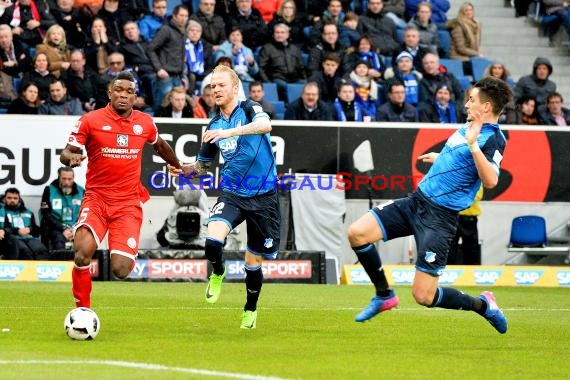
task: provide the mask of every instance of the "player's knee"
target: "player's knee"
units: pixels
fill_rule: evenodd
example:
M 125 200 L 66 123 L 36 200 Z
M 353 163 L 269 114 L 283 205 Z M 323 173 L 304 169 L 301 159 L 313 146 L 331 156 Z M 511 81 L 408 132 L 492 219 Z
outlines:
M 114 276 L 119 279 L 123 279 L 127 278 L 131 271 L 131 267 L 124 265 L 118 265 L 112 267 L 112 271 Z
M 354 223 L 349 226 L 347 233 L 348 239 L 351 245 L 352 246 L 356 246 L 364 244 L 366 242 L 365 235 L 365 231 L 357 225 Z
M 208 237 L 206 240 L 205 245 L 205 255 L 207 259 L 211 262 L 217 262 L 220 258 L 222 254 L 223 244 L 223 242 L 219 241 L 219 240 Z
M 434 294 L 433 294 L 426 289 L 415 287 L 412 290 L 412 294 L 416 302 L 417 303 L 424 306 L 428 307 L 433 304 L 433 300 Z

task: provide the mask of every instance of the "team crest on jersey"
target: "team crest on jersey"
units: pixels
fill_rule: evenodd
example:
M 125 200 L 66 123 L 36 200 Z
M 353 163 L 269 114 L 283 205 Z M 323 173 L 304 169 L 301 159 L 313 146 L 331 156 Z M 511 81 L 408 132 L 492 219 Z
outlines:
M 128 135 L 117 134 L 117 145 L 120 146 L 128 146 Z
M 143 130 L 143 127 L 141 125 L 135 124 L 133 127 L 133 132 L 135 135 L 139 135 L 142 134 Z

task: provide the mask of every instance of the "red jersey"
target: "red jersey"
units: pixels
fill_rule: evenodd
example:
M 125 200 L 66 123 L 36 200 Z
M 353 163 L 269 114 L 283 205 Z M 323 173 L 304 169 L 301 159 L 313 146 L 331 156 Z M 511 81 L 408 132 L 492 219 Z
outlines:
M 139 205 L 149 199 L 148 191 L 140 184 L 142 154 L 145 143 L 154 144 L 158 138 L 158 131 L 151 116 L 134 109 L 128 118 L 121 117 L 112 110 L 111 105 L 105 107 L 85 114 L 78 120 L 68 139 L 69 144 L 80 148 L 85 147 L 88 159 L 86 178 L 86 193 L 93 192 L 109 203 L 115 203 Z

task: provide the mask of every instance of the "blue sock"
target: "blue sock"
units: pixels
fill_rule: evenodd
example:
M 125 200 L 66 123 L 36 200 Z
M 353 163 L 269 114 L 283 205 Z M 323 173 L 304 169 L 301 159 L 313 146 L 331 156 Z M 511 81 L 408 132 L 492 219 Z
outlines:
M 482 309 L 486 309 L 486 305 L 483 304 L 481 299 L 472 297 L 456 289 L 448 287 L 445 288 L 441 287 L 437 287 L 435 295 L 431 307 L 438 307 L 447 309 L 477 311 L 479 314 Z
M 360 262 L 375 287 L 377 296 L 386 297 L 390 294 L 389 286 L 381 262 L 380 257 L 374 244 L 370 244 L 354 247 L 352 247 Z

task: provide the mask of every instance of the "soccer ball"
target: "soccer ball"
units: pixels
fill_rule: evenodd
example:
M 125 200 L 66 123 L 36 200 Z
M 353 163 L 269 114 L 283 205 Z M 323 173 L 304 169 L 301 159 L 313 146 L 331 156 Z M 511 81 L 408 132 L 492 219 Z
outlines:
M 67 334 L 71 339 L 78 340 L 94 340 L 100 331 L 100 322 L 96 313 L 91 309 L 84 307 L 80 307 L 70 311 L 65 318 L 64 323 L 64 328 Z

